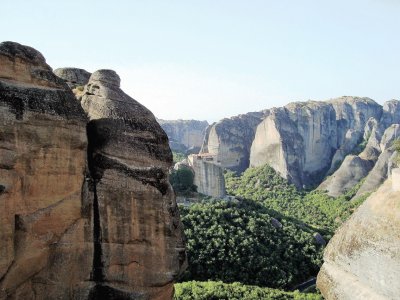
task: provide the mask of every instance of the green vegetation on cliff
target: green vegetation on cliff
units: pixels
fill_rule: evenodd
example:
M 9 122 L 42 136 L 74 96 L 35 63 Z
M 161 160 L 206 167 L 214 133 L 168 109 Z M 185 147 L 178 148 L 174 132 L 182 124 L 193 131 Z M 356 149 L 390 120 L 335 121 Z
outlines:
M 272 300 L 322 300 L 321 296 L 317 294 L 301 293 L 297 291 L 293 292 L 287 292 L 270 288 L 263 288 L 256 286 L 244 285 L 238 282 L 227 284 L 220 281 L 214 282 L 216 281 L 201 282 L 192 281 L 175 284 L 175 293 L 174 300 L 205 300 L 216 299 L 243 300 L 265 299 Z

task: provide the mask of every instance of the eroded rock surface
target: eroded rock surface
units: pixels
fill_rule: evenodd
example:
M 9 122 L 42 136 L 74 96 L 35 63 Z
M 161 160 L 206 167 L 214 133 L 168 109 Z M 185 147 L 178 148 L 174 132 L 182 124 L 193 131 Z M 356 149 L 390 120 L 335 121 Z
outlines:
M 94 261 L 93 278 L 96 283 L 94 294 L 100 293 L 105 289 L 123 299 L 132 298 L 120 296 L 125 293 L 153 299 L 170 299 L 173 293 L 173 280 L 180 272 L 185 262 L 185 251 L 182 236 L 182 229 L 173 191 L 168 180 L 168 170 L 172 163 L 172 155 L 168 145 L 168 138 L 150 111 L 124 93 L 119 86 L 121 78 L 112 70 L 99 70 L 92 74 L 81 99 L 82 106 L 90 118 L 88 126 L 88 159 L 90 174 L 85 198 L 94 205 Z
M 78 87 L 82 87 L 87 84 L 91 75 L 92 74 L 83 69 L 77 68 L 59 68 L 54 70 L 54 74 L 64 80 L 71 89 L 74 89 Z
M 42 55 L 34 49 L 11 42 L 0 43 L 0 184 L 3 188 L 0 194 L 0 299 L 60 299 L 83 298 L 90 287 L 92 244 L 84 235 L 84 228 L 90 227 L 90 205 L 81 201 L 82 185 L 84 181 L 86 161 L 86 127 L 87 119 L 82 109 L 67 85 L 53 74 Z
M 254 138 L 256 127 L 269 112 L 270 111 L 265 111 L 261 112 L 253 112 L 237 116 L 230 118 L 226 118 L 209 126 L 206 131 L 204 142 L 200 153 L 208 153 L 216 156 L 216 161 L 222 165 L 222 167 L 230 169 L 237 172 L 242 172 L 249 167 L 250 149 Z
M 168 170 L 172 163 L 172 157 L 167 137 L 150 111 L 122 92 L 119 86 L 119 78 L 114 71 L 104 70 L 93 73 L 79 102 L 65 82 L 54 74 L 39 52 L 29 47 L 10 42 L 0 43 L 0 275 L 0 299 L 171 299 L 173 292 L 173 281 L 185 265 L 185 253 L 181 226 L 173 192 L 168 181 Z
M 362 139 L 365 124 L 371 118 L 379 119 L 382 113 L 382 107 L 369 98 L 343 97 L 323 102 L 312 101 L 291 103 L 282 108 L 273 109 L 270 114 L 258 126 L 251 149 L 250 160 L 250 166 L 258 166 L 268 163 L 285 178 L 288 179 L 298 187 L 309 187 L 317 184 L 332 167 L 332 162 L 341 161 Z
M 328 244 L 324 254 L 324 263 L 318 275 L 317 286 L 326 299 L 356 300 L 375 299 L 398 299 L 400 292 L 400 203 L 400 192 L 393 189 L 392 180 L 389 179 L 374 193 L 369 197 L 351 217 L 335 234 Z

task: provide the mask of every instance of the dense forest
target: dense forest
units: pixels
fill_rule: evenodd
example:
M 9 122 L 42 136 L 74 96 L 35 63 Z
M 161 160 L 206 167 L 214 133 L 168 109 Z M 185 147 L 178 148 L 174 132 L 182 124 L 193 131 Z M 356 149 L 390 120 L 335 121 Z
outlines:
M 234 199 L 210 199 L 185 207 L 180 207 L 181 216 L 186 236 L 189 266 L 180 283 L 176 285 L 176 299 L 321 299 L 318 294 L 284 292 L 295 289 L 297 285 L 316 276 L 321 265 L 324 247 L 335 231 L 369 195 L 353 199 L 361 183 L 340 197 L 330 197 L 322 191 L 300 191 L 283 179 L 269 165 L 256 168 L 248 168 L 241 176 L 227 170 L 225 177 L 227 191 Z M 186 173 L 174 171 L 171 178 L 173 186 L 185 181 L 184 189 L 190 188 L 192 177 L 187 181 L 181 178 Z

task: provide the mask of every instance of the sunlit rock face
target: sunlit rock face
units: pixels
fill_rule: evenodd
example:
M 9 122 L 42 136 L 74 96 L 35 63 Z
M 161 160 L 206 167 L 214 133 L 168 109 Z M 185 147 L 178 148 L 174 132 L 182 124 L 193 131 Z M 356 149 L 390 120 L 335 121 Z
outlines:
M 382 107 L 369 98 L 343 97 L 324 102 L 311 101 L 291 103 L 282 108 L 272 109 L 270 114 L 258 125 L 251 148 L 250 161 L 250 166 L 259 166 L 267 163 L 285 178 L 288 179 L 298 187 L 310 187 L 319 183 L 328 171 L 333 168 L 332 163 L 341 162 L 362 139 L 366 122 L 371 118 L 379 119 L 382 113 Z
M 91 259 L 93 251 L 90 238 L 84 236 L 84 228 L 90 228 L 90 204 L 82 202 L 81 195 L 85 175 L 87 146 L 86 129 L 87 119 L 83 110 L 66 84 L 52 73 L 43 56 L 35 49 L 10 42 L 0 43 L 0 208 L 0 299 L 67 299 L 71 297 L 84 297 L 90 286 Z
M 242 172 L 249 167 L 250 149 L 254 138 L 256 127 L 269 112 L 268 110 L 261 112 L 253 112 L 230 118 L 226 118 L 209 126 L 206 131 L 204 142 L 200 153 L 208 153 L 216 156 L 216 161 L 221 164 L 222 167 L 238 172 Z
M 328 244 L 324 254 L 324 263 L 318 275 L 317 286 L 326 299 L 360 300 L 369 299 L 373 300 L 380 299 L 398 299 L 400 291 L 400 205 L 400 191 L 396 189 L 392 181 L 400 178 L 393 178 L 386 181 L 378 190 L 369 197 L 351 217 L 335 234 Z
M 186 260 L 181 226 L 173 192 L 168 181 L 168 172 L 172 159 L 166 135 L 148 110 L 120 90 L 118 74 L 109 70 L 94 72 L 77 100 L 65 81 L 54 75 L 39 52 L 29 47 L 10 42 L 0 43 L 0 255 L 0 299 L 171 299 L 173 292 L 173 281 L 185 266 Z

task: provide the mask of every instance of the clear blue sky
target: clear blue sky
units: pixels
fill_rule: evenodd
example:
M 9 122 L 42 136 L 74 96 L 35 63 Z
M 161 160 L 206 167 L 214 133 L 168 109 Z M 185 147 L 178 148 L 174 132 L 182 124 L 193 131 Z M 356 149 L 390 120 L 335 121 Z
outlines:
M 55 1 L 30 1 L 12 0 L 2 1 L 0 13 L 1 40 L 11 40 L 34 47 L 43 53 L 53 68 L 71 66 L 84 68 L 91 72 L 101 68 L 110 68 L 116 70 L 122 78 L 122 87 L 127 93 L 152 110 L 157 117 L 168 119 L 184 118 L 205 119 L 212 121 L 237 114 L 283 105 L 291 101 L 322 100 L 344 95 L 367 96 L 381 103 L 392 98 L 400 99 L 400 0 L 348 0 L 322 1 L 318 0 L 230 1 L 207 0 L 163 1 Z

